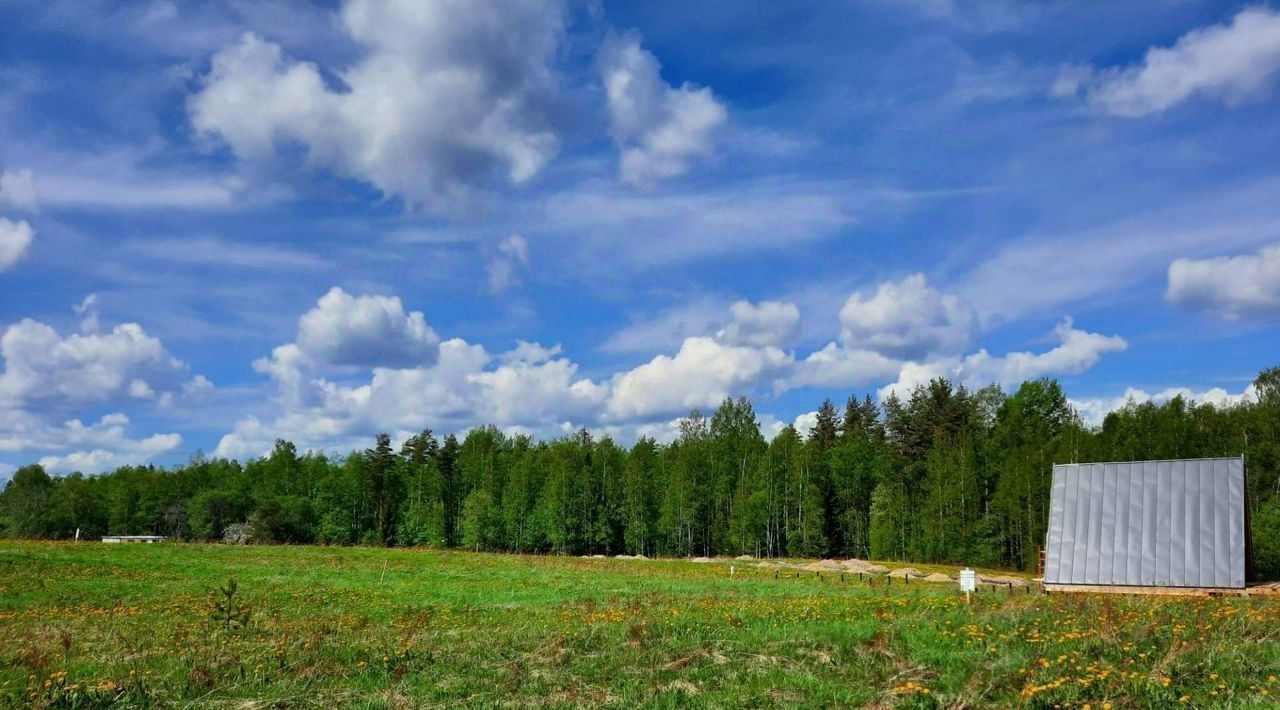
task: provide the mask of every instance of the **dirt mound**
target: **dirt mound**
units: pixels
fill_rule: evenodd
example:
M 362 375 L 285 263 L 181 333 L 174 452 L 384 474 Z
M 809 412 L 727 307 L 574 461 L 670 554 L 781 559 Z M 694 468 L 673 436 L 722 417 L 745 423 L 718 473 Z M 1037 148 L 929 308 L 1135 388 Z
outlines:
M 837 572 L 844 571 L 844 567 L 833 560 L 822 560 L 804 565 L 799 569 L 815 572 L 825 572 L 823 571 Z
M 888 568 L 881 565 L 875 564 L 871 564 L 861 571 L 872 574 L 883 574 L 889 571 Z
M 778 569 L 779 565 L 766 561 L 762 561 L 755 564 L 754 566 L 758 568 L 765 569 Z
M 615 555 L 614 559 L 623 560 L 647 560 L 648 558 L 642 554 L 633 555 L 619 554 L 620 555 Z
M 735 560 L 742 561 L 747 561 L 755 559 L 752 555 L 744 554 L 745 555 L 740 555 L 734 558 Z
M 946 583 L 955 582 L 955 580 L 951 577 L 945 574 L 936 572 L 928 575 L 923 580 L 927 582 Z
M 695 563 L 709 563 L 714 561 L 711 558 L 707 557 L 696 557 L 691 559 L 688 561 Z
M 891 578 L 905 578 L 909 577 L 914 578 L 921 578 L 925 576 L 923 573 L 916 569 L 911 567 L 905 567 L 901 568 L 895 569 L 888 573 Z

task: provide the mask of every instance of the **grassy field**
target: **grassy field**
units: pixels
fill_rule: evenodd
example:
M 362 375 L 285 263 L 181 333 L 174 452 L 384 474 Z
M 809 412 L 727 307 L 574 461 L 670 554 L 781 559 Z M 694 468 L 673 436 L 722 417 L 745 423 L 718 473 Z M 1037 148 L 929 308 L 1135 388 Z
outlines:
M 132 706 L 334 707 L 497 706 L 698 706 L 1065 707 L 1272 706 L 1280 688 L 1280 598 L 1228 599 L 1130 598 L 983 592 L 968 605 L 952 585 L 870 586 L 831 574 L 776 580 L 773 572 L 724 563 L 607 560 L 357 548 L 2 543 L 0 547 L 0 699 L 7 706 L 67 707 Z M 239 586 L 229 603 L 212 593 L 231 576 Z

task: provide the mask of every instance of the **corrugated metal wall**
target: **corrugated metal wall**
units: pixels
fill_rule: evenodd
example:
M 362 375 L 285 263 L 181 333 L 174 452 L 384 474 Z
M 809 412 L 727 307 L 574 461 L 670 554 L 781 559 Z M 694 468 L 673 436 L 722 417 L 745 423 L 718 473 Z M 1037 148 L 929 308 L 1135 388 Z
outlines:
M 1246 567 L 1244 458 L 1219 458 L 1164 461 L 1054 465 L 1050 512 L 1045 554 L 1045 584 L 1244 588 Z

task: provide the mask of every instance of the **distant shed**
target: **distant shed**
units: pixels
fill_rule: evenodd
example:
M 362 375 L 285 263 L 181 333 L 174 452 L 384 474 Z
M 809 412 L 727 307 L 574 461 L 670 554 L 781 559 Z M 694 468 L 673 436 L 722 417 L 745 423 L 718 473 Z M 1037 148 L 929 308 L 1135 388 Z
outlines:
M 1044 582 L 1046 591 L 1106 591 L 1159 592 L 1243 590 L 1251 573 L 1251 545 L 1247 515 L 1244 458 L 1222 458 L 1054 465 L 1050 511 L 1045 550 Z

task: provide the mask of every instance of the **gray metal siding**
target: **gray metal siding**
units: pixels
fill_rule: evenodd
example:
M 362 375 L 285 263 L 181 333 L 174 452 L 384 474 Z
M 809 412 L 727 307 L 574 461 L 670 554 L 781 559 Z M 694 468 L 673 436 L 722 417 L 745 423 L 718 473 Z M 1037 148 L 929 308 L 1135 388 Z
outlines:
M 1221 458 L 1178 461 L 1076 464 L 1054 465 L 1045 553 L 1045 582 L 1051 584 L 1244 588 L 1245 582 L 1244 458 Z

